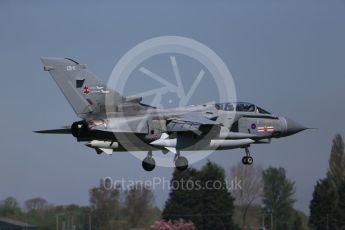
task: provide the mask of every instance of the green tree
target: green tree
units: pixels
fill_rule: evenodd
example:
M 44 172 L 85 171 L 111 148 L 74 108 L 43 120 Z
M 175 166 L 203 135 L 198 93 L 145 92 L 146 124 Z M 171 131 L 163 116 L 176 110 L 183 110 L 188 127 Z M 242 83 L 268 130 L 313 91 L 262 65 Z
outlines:
M 62 205 L 54 206 L 50 206 L 44 210 L 46 210 L 46 215 L 45 219 L 38 221 L 38 225 L 42 228 L 42 226 L 46 227 L 42 229 L 56 229 L 57 224 L 60 229 L 74 229 L 78 230 L 87 229 L 86 225 L 87 221 L 87 217 L 86 207 L 82 207 L 74 204 L 71 204 L 66 206 Z
M 184 219 L 191 220 L 193 216 L 194 221 L 197 219 L 202 219 L 202 217 L 198 216 L 198 211 L 195 207 L 199 204 L 198 196 L 198 192 L 193 189 L 185 189 L 184 186 L 186 183 L 190 183 L 190 180 L 193 184 L 197 179 L 197 172 L 194 168 L 189 168 L 184 171 L 174 170 L 170 186 L 170 193 L 168 199 L 165 204 L 162 214 L 163 219 L 167 220 L 171 220 Z
M 0 216 L 11 217 L 20 217 L 21 213 L 21 210 L 19 206 L 18 202 L 15 198 L 10 196 L 5 199 L 1 201 L 0 202 Z
M 137 184 L 132 186 L 129 190 L 125 191 L 125 198 L 123 211 L 124 215 L 128 222 L 129 227 L 132 228 L 147 227 L 151 224 L 156 220 L 158 220 L 158 218 L 156 210 L 153 206 L 153 200 L 154 196 L 152 190 L 146 187 L 141 184 Z
M 310 204 L 310 213 L 309 224 L 316 230 L 323 230 L 328 228 L 330 230 L 336 229 L 334 223 L 336 208 L 336 202 L 334 198 L 336 196 L 336 192 L 330 182 L 327 178 L 317 182 L 313 193 L 313 197 Z
M 119 219 L 120 215 L 120 193 L 119 189 L 113 187 L 109 189 L 109 186 L 104 186 L 105 181 L 101 180 L 99 187 L 90 188 L 89 192 L 91 209 L 92 223 L 95 229 L 109 229 L 112 220 Z
M 308 226 L 308 218 L 303 212 L 296 210 L 294 210 L 293 218 L 292 222 L 291 229 L 296 230 L 305 230 L 309 229 Z
M 254 219 L 256 224 L 261 215 L 261 209 L 256 208 L 257 204 L 259 203 L 259 199 L 262 192 L 263 187 L 262 178 L 262 167 L 257 165 L 253 165 L 250 167 L 242 164 L 241 161 L 230 169 L 230 179 L 235 180 L 241 181 L 241 189 L 235 188 L 232 193 L 235 199 L 236 209 L 237 213 L 240 212 L 241 219 L 238 223 L 242 229 L 246 226 L 248 227 L 253 224 L 253 221 Z M 248 214 L 253 214 L 247 218 Z
M 335 215 L 337 220 L 337 224 L 340 230 L 341 229 L 345 229 L 345 180 L 343 180 L 338 189 L 338 201 L 336 213 Z
M 329 169 L 327 173 L 327 177 L 334 185 L 337 189 L 344 179 L 345 171 L 345 162 L 344 143 L 342 137 L 339 133 L 334 137 L 331 152 L 331 153 L 329 161 Z
M 234 229 L 238 228 L 234 224 L 232 219 L 234 211 L 234 200 L 227 188 L 226 183 L 226 178 L 225 174 L 224 169 L 216 164 L 211 162 L 207 162 L 206 166 L 203 166 L 198 176 L 200 181 L 203 188 L 207 188 L 212 182 L 212 189 L 203 189 L 200 193 L 200 201 L 198 206 L 201 213 L 204 213 L 206 217 L 202 219 L 202 229 Z M 200 229 L 197 225 L 197 229 Z
M 197 229 L 216 229 L 228 229 L 232 230 L 238 228 L 234 224 L 232 219 L 234 210 L 233 199 L 230 193 L 227 189 L 224 169 L 214 163 L 209 162 L 198 171 L 194 169 L 188 169 L 184 172 L 179 172 L 175 171 L 173 175 L 173 179 L 171 183 L 172 190 L 163 212 L 163 218 L 166 220 L 187 219 L 192 221 Z
M 39 211 L 45 209 L 47 207 L 48 203 L 45 199 L 38 197 L 37 197 L 25 201 L 24 204 L 25 208 L 28 212 L 33 211 Z
M 337 134 L 333 140 L 329 162 L 329 167 L 326 178 L 318 181 L 314 189 L 313 196 L 310 205 L 310 214 L 309 225 L 313 227 L 314 229 L 319 230 L 328 228 L 329 230 L 336 229 L 345 229 L 344 216 L 341 214 L 345 212 L 343 205 L 343 197 L 345 191 L 343 187 L 345 172 L 345 162 L 344 143 L 341 135 Z
M 263 171 L 263 181 L 264 185 L 263 192 L 263 198 L 264 212 L 272 214 L 274 224 L 272 229 L 286 229 L 290 226 L 293 219 L 293 205 L 295 201 L 293 197 L 295 192 L 294 183 L 287 179 L 285 169 L 281 168 L 275 168 L 271 167 Z M 269 219 L 267 219 L 266 224 L 270 223 Z
M 54 212 L 55 214 L 55 207 L 53 206 L 49 206 L 47 201 L 45 199 L 38 197 L 27 200 L 27 201 L 24 202 L 24 206 L 26 211 L 25 216 L 25 221 L 29 221 L 29 222 L 38 226 L 42 229 L 50 229 L 55 219 Z
M 291 229 L 296 230 L 303 230 L 304 228 L 303 229 L 303 224 L 301 216 L 300 216 L 296 213 L 293 217 L 293 219 Z

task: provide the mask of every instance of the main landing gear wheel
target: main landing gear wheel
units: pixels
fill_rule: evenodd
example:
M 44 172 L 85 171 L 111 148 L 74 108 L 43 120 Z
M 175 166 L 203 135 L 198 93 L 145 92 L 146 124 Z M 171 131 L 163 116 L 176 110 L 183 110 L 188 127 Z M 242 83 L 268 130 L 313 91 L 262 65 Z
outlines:
M 152 171 L 155 167 L 155 161 L 153 157 L 152 156 L 152 152 L 149 152 L 147 157 L 143 159 L 145 160 L 142 161 L 142 166 L 144 170 L 148 171 Z
M 247 155 L 242 158 L 242 163 L 245 165 L 252 165 L 253 163 L 253 159 L 250 155 L 250 151 L 249 151 L 248 147 L 245 148 L 246 154 Z
M 250 156 L 244 156 L 242 159 L 242 163 L 245 165 L 252 165 L 253 163 L 253 158 Z
M 175 166 L 177 170 L 182 171 L 186 170 L 188 167 L 188 161 L 186 157 L 180 156 L 179 151 L 175 156 Z

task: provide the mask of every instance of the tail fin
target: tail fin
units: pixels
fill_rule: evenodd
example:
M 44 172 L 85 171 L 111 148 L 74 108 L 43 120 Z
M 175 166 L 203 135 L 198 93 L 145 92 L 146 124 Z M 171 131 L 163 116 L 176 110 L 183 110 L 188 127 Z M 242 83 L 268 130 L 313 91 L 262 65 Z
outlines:
M 88 71 L 86 65 L 83 65 L 69 58 L 51 58 L 43 57 L 41 59 L 44 65 L 44 70 L 49 72 L 56 83 L 70 104 L 77 115 L 82 118 L 85 118 L 91 114 L 93 114 L 105 112 L 105 95 L 111 92 L 116 98 L 114 99 L 120 103 L 124 98 L 119 94 L 111 89 L 108 89 L 106 84 L 96 78 L 92 73 Z

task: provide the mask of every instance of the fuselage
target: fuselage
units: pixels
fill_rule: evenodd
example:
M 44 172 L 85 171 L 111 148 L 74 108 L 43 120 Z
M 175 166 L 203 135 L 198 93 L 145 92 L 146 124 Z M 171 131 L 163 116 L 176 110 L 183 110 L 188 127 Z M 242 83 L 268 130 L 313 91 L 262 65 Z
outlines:
M 107 146 L 115 151 L 129 151 L 164 150 L 168 147 L 181 149 L 190 151 L 197 150 L 218 150 L 238 148 L 249 146 L 250 144 L 269 143 L 272 138 L 278 138 L 291 135 L 304 129 L 304 127 L 283 117 L 271 114 L 261 108 L 249 103 L 208 103 L 200 105 L 183 107 L 168 109 L 160 109 L 142 105 L 136 105 L 124 107 L 119 111 L 110 112 L 102 119 L 90 119 L 89 122 L 91 129 L 108 131 L 112 131 L 112 135 L 101 135 L 96 131 L 94 136 L 91 131 L 88 136 L 80 139 L 82 141 L 88 141 L 87 146 L 92 147 Z M 171 132 L 169 128 L 169 119 L 183 115 L 194 114 L 196 113 L 201 114 L 207 118 L 214 121 L 218 124 L 212 128 L 205 134 L 197 135 L 192 132 L 178 133 Z M 171 137 L 160 141 L 160 139 L 163 133 L 168 133 Z

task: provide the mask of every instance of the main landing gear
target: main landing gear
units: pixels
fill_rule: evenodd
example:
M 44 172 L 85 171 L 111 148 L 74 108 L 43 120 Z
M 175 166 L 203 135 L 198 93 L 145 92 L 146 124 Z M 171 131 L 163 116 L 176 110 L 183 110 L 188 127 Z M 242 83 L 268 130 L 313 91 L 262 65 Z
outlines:
M 177 153 L 176 153 L 174 158 L 175 166 L 177 170 L 182 171 L 186 170 L 188 167 L 188 162 L 187 158 L 180 155 L 180 151 L 178 150 L 177 149 Z
M 176 152 L 174 159 L 175 166 L 177 170 L 182 171 L 186 170 L 188 167 L 188 161 L 186 157 L 181 156 L 179 151 Z M 142 162 L 142 166 L 144 170 L 148 171 L 152 171 L 155 167 L 155 161 L 152 155 L 152 151 L 149 151 L 147 155 Z
M 245 155 L 242 159 L 242 163 L 245 165 L 252 165 L 253 163 L 253 159 L 250 155 L 250 152 L 248 148 L 249 147 L 245 147 L 246 157 Z
M 155 167 L 155 161 L 152 155 L 152 151 L 149 151 L 147 157 L 143 159 L 145 160 L 142 161 L 142 166 L 144 169 L 144 170 L 148 171 L 152 171 Z

